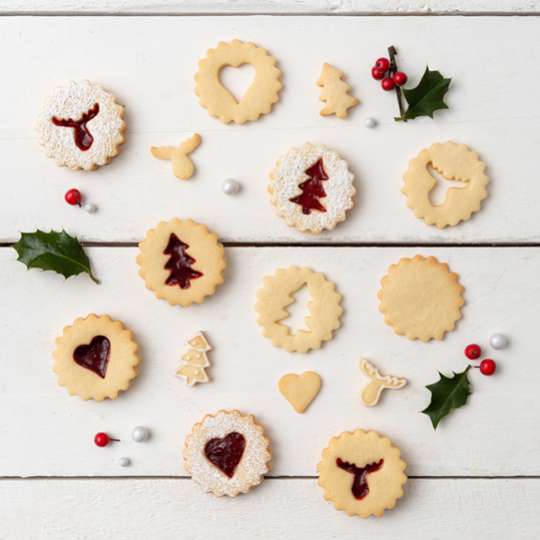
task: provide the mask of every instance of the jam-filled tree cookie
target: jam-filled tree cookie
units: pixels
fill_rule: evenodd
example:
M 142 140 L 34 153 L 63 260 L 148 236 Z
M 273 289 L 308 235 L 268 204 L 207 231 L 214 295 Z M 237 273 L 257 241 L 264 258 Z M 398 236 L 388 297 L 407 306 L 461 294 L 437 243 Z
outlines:
M 352 432 L 345 432 L 331 439 L 322 453 L 322 458 L 318 466 L 319 478 L 318 482 L 324 491 L 324 498 L 333 503 L 336 509 L 344 511 L 351 516 L 357 515 L 365 518 L 371 515 L 382 516 L 385 510 L 394 508 L 397 500 L 403 496 L 403 486 L 407 479 L 404 471 L 407 464 L 400 458 L 400 450 L 388 439 L 375 432 L 358 429 Z
M 201 485 L 206 492 L 210 492 L 217 496 L 225 495 L 233 497 L 241 493 L 246 493 L 253 487 L 261 483 L 266 473 L 270 470 L 271 452 L 269 439 L 265 436 L 263 428 L 257 423 L 254 417 L 236 410 L 221 410 L 216 413 L 207 415 L 198 423 L 194 425 L 190 434 L 186 437 L 183 455 L 185 468 L 195 482 Z
M 487 197 L 486 187 L 489 182 L 489 178 L 485 173 L 485 165 L 479 158 L 478 154 L 465 145 L 452 142 L 434 144 L 423 150 L 409 163 L 409 167 L 404 176 L 404 185 L 401 192 L 407 197 L 407 206 L 413 210 L 416 216 L 422 219 L 429 225 L 434 225 L 441 229 L 470 219 L 473 213 L 479 211 L 483 200 Z M 437 183 L 429 170 L 429 165 L 445 178 L 462 182 L 465 186 L 448 188 L 445 201 L 439 205 L 431 204 L 430 193 Z
M 300 147 L 291 149 L 279 159 L 270 174 L 269 193 L 278 215 L 290 226 L 302 231 L 316 234 L 326 229 L 331 230 L 339 223 L 345 220 L 347 211 L 353 207 L 353 198 L 356 192 L 353 182 L 354 178 L 346 162 L 337 153 L 322 145 L 307 143 Z
M 145 238 L 139 245 L 140 250 L 137 259 L 140 274 L 149 290 L 153 291 L 157 298 L 164 299 L 173 305 L 189 306 L 193 303 L 200 303 L 208 296 L 214 294 L 215 290 L 223 281 L 223 272 L 226 266 L 223 247 L 215 234 L 209 231 L 207 227 L 191 220 L 172 219 L 174 220 L 159 223 L 157 227 L 148 231 Z
M 134 340 L 131 332 L 125 328 L 123 324 L 105 315 L 90 314 L 85 318 L 77 318 L 73 324 L 64 328 L 63 335 L 56 339 L 56 348 L 54 352 L 54 370 L 58 377 L 58 383 L 66 388 L 71 395 L 77 395 L 85 400 L 92 399 L 99 401 L 117 398 L 119 392 L 127 390 L 132 380 L 137 376 L 139 363 L 138 346 Z
M 118 154 L 120 145 L 124 142 L 124 133 L 126 126 L 124 119 L 124 107 L 118 104 L 114 95 L 104 89 L 98 84 L 85 80 L 73 81 L 64 86 L 57 87 L 46 101 L 39 117 L 37 128 L 40 142 L 47 156 L 55 160 L 58 165 L 76 169 L 92 170 L 107 163 Z

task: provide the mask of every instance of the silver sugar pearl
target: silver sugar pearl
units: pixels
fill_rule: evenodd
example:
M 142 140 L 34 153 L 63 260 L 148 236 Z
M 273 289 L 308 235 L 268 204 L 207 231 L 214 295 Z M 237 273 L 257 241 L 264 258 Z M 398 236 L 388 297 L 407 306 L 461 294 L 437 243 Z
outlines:
M 146 427 L 140 426 L 136 426 L 132 431 L 132 437 L 134 441 L 138 442 L 142 442 L 147 441 L 150 437 L 150 430 Z
M 378 123 L 377 120 L 371 117 L 370 117 L 365 120 L 365 126 L 370 129 L 374 128 L 376 127 Z
M 241 189 L 241 184 L 238 182 L 232 179 L 227 179 L 223 182 L 222 186 L 223 192 L 228 195 L 233 195 L 238 193 Z
M 131 465 L 131 460 L 129 457 L 123 456 L 119 458 L 118 462 L 121 467 L 127 467 Z
M 507 347 L 509 343 L 509 339 L 505 335 L 498 333 L 496 333 L 490 337 L 490 344 L 493 348 L 498 350 L 503 349 Z
M 85 203 L 83 207 L 85 211 L 91 214 L 95 213 L 97 210 L 98 209 L 96 205 L 92 203 Z

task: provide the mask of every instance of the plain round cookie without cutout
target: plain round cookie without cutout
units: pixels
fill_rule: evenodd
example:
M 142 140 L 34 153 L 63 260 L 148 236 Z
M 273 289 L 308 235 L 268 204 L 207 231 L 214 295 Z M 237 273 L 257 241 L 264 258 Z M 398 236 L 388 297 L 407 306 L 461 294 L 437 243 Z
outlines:
M 290 352 L 306 352 L 310 350 L 320 348 L 323 342 L 332 339 L 333 332 L 340 327 L 340 318 L 343 311 L 340 305 L 342 296 L 336 291 L 334 283 L 328 280 L 323 274 L 304 267 L 291 267 L 283 269 L 278 269 L 273 276 L 265 276 L 262 286 L 257 293 L 257 302 L 255 308 L 258 315 L 257 322 L 263 331 L 263 335 L 271 340 L 273 345 L 284 349 Z M 309 313 L 304 320 L 308 330 L 300 330 L 293 334 L 289 326 L 279 322 L 288 317 L 288 306 L 294 302 L 294 294 L 305 285 L 310 293 L 310 299 L 308 305 Z
M 381 281 L 381 288 L 378 293 L 379 309 L 384 315 L 385 323 L 392 327 L 396 334 L 403 335 L 411 340 L 419 339 L 426 342 L 432 339 L 442 340 L 446 333 L 454 329 L 457 321 L 461 318 L 461 309 L 464 304 L 463 294 L 464 289 L 459 282 L 459 275 L 450 271 L 448 265 L 440 262 L 434 257 L 425 257 L 418 255 L 413 258 L 403 258 L 396 264 L 391 265 Z
M 266 473 L 270 471 L 271 454 L 270 441 L 265 435 L 262 426 L 257 423 L 255 417 L 236 410 L 221 410 L 213 414 L 206 415 L 199 423 L 194 425 L 191 432 L 186 438 L 183 452 L 184 466 L 194 481 L 201 485 L 206 492 L 210 492 L 217 496 L 227 496 L 234 497 L 242 493 L 246 493 L 253 487 L 261 483 Z M 241 458 L 235 467 L 232 476 L 227 475 L 209 460 L 205 454 L 205 448 L 210 440 L 223 439 L 232 433 L 239 433 L 244 437 L 245 445 Z
M 408 169 L 404 176 L 404 185 L 401 191 L 407 197 L 407 206 L 413 210 L 416 216 L 422 219 L 429 225 L 434 225 L 441 229 L 470 219 L 473 213 L 479 211 L 483 200 L 487 197 L 486 187 L 489 182 L 489 178 L 485 173 L 485 165 L 479 158 L 478 154 L 470 149 L 466 145 L 451 142 L 433 144 L 428 148 L 421 151 L 417 157 L 410 161 Z M 428 169 L 430 164 L 439 174 L 450 180 L 458 180 L 466 184 L 463 188 L 452 187 L 448 189 L 445 201 L 440 205 L 433 205 L 430 200 L 429 195 L 437 182 Z
M 124 120 L 124 107 L 118 104 L 114 95 L 102 88 L 99 84 L 85 80 L 80 81 L 71 81 L 67 85 L 56 88 L 46 101 L 40 114 L 37 126 L 39 140 L 47 156 L 55 160 L 58 165 L 68 167 L 75 170 L 82 169 L 89 171 L 106 164 L 119 153 L 119 147 L 124 141 L 124 134 L 126 127 Z M 76 144 L 74 138 L 74 128 L 58 126 L 53 123 L 53 118 L 80 120 L 83 115 L 92 109 L 97 103 L 100 109 L 95 117 L 88 121 L 87 127 L 93 138 L 91 145 L 87 150 L 82 151 Z
M 59 386 L 65 386 L 70 395 L 77 395 L 85 400 L 91 399 L 101 401 L 107 398 L 116 399 L 120 391 L 126 391 L 137 374 L 140 361 L 138 354 L 138 345 L 134 340 L 131 332 L 125 328 L 121 322 L 112 319 L 106 315 L 91 314 L 86 317 L 76 319 L 73 324 L 65 327 L 62 336 L 56 339 L 56 347 L 53 354 L 54 360 L 53 371 L 57 374 Z M 82 345 L 87 345 L 97 336 L 104 336 L 110 341 L 110 349 L 105 378 L 101 377 L 91 370 L 83 367 L 74 360 L 75 349 Z
M 209 49 L 205 58 L 199 62 L 199 69 L 195 76 L 196 85 L 195 92 L 199 99 L 201 106 L 207 109 L 210 115 L 217 118 L 225 124 L 232 122 L 239 124 L 257 120 L 260 116 L 270 112 L 274 103 L 279 100 L 279 92 L 283 86 L 280 81 L 281 72 L 276 65 L 277 61 L 267 50 L 252 43 L 236 39 L 230 42 L 220 42 L 217 48 Z M 239 101 L 223 85 L 219 79 L 220 70 L 225 66 L 238 67 L 248 63 L 255 68 L 255 78 L 246 92 Z
M 172 305 L 189 306 L 194 303 L 202 303 L 207 296 L 214 294 L 216 289 L 223 281 L 223 273 L 226 267 L 224 249 L 217 236 L 204 225 L 188 220 L 173 219 L 167 222 L 160 222 L 154 229 L 150 229 L 139 245 L 139 253 L 137 260 L 140 275 L 144 280 L 147 288 L 153 292 L 157 298 L 166 300 Z M 191 280 L 188 288 L 182 288 L 177 285 L 167 285 L 166 281 L 170 274 L 169 270 L 165 268 L 170 256 L 164 253 L 172 234 L 176 235 L 179 240 L 189 246 L 186 250 L 187 255 L 195 259 L 192 268 L 203 273 L 202 277 Z
M 394 508 L 397 500 L 403 496 L 403 486 L 406 482 L 407 478 L 404 472 L 407 464 L 400 458 L 400 450 L 387 438 L 374 431 L 366 431 L 359 429 L 352 432 L 345 432 L 331 439 L 322 453 L 322 457 L 318 467 L 319 476 L 318 483 L 324 492 L 324 498 L 333 503 L 336 509 L 344 511 L 351 516 L 357 515 L 364 518 L 371 515 L 382 516 L 385 510 Z M 375 463 L 382 459 L 383 462 L 379 469 L 365 476 L 369 492 L 361 499 L 357 499 L 352 492 L 353 475 L 337 466 L 337 458 L 359 468 Z

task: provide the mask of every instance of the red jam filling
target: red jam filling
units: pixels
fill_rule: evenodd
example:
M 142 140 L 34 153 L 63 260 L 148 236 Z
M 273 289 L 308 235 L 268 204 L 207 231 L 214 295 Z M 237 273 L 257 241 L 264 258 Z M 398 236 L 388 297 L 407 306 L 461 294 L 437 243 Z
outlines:
M 382 458 L 377 462 L 369 464 L 361 468 L 351 463 L 341 460 L 341 458 L 336 458 L 336 465 L 345 471 L 354 475 L 351 491 L 356 499 L 360 500 L 366 497 L 369 493 L 369 488 L 367 480 L 367 476 L 369 473 L 373 473 L 379 470 L 384 465 L 384 461 Z
M 92 338 L 91 342 L 87 346 L 86 344 L 80 345 L 73 351 L 73 358 L 76 363 L 82 367 L 91 370 L 103 379 L 105 378 L 109 360 L 111 347 L 109 339 L 101 334 Z
M 192 279 L 196 279 L 202 277 L 203 273 L 193 269 L 192 266 L 197 260 L 188 255 L 186 251 L 190 246 L 183 242 L 173 233 L 171 233 L 168 244 L 163 253 L 170 256 L 164 268 L 170 270 L 170 274 L 164 283 L 171 286 L 177 285 L 182 289 L 186 289 L 190 288 Z
M 301 206 L 303 213 L 309 215 L 313 209 L 322 212 L 326 212 L 326 208 L 322 204 L 319 199 L 327 196 L 323 186 L 322 182 L 329 179 L 325 171 L 322 158 L 319 158 L 317 162 L 304 171 L 310 177 L 306 180 L 298 185 L 303 193 L 288 200 Z
M 99 104 L 97 103 L 83 114 L 79 120 L 75 120 L 70 118 L 66 119 L 58 118 L 54 115 L 51 120 L 55 126 L 64 127 L 69 127 L 74 129 L 74 141 L 76 145 L 81 151 L 85 151 L 89 150 L 93 143 L 94 139 L 87 126 L 87 123 L 95 117 L 96 117 L 99 112 Z
M 210 462 L 224 473 L 227 477 L 232 478 L 238 465 L 242 458 L 246 445 L 246 441 L 243 435 L 237 432 L 232 432 L 221 438 L 213 438 L 208 441 L 205 446 L 204 451 L 206 457 Z

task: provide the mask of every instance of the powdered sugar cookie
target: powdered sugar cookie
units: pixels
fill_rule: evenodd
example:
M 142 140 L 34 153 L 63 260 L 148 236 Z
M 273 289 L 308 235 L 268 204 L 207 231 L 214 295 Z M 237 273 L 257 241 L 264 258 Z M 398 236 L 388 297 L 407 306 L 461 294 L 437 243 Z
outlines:
M 137 377 L 139 361 L 138 346 L 134 340 L 131 332 L 125 328 L 121 322 L 116 321 L 105 315 L 101 316 L 93 314 L 76 319 L 73 324 L 64 328 L 63 335 L 56 340 L 56 348 L 54 352 L 54 370 L 58 377 L 59 384 L 65 387 L 71 395 L 77 395 L 85 400 L 92 399 L 100 401 L 106 398 L 115 399 L 120 391 L 128 389 L 133 378 Z
M 195 92 L 199 98 L 200 104 L 208 110 L 209 114 L 217 118 L 224 123 L 234 122 L 238 124 L 257 120 L 260 116 L 270 112 L 274 103 L 278 101 L 282 85 L 280 81 L 281 72 L 276 65 L 277 61 L 267 50 L 252 43 L 244 42 L 236 39 L 230 42 L 220 42 L 217 48 L 208 50 L 206 57 L 199 62 L 199 68 L 195 78 L 196 83 Z M 238 102 L 228 89 L 219 81 L 219 73 L 224 66 L 239 67 L 245 64 L 251 64 L 255 70 L 255 76 L 254 81 Z
M 57 87 L 46 101 L 39 117 L 37 128 L 39 140 L 47 156 L 52 158 L 60 165 L 75 169 L 93 170 L 98 166 L 107 164 L 119 151 L 119 147 L 124 141 L 124 133 L 126 126 L 124 119 L 124 107 L 116 103 L 115 97 L 98 84 L 85 80 L 73 81 L 64 86 Z
M 428 341 L 432 339 L 442 340 L 446 333 L 454 329 L 457 321 L 461 318 L 461 309 L 464 304 L 463 294 L 464 289 L 459 282 L 459 276 L 449 270 L 448 265 L 440 262 L 434 257 L 425 257 L 418 255 L 413 258 L 403 258 L 396 264 L 390 266 L 387 274 L 383 277 L 378 295 L 380 301 L 379 308 L 384 315 L 385 323 L 392 327 L 397 335 L 403 335 L 411 340 Z
M 214 233 L 210 232 L 206 226 L 190 220 L 174 219 L 168 222 L 160 222 L 155 229 L 149 229 L 145 238 L 139 245 L 140 250 L 137 259 L 140 275 L 144 280 L 148 289 L 152 290 L 157 298 L 164 299 L 173 305 L 189 306 L 193 303 L 201 303 L 205 297 L 214 294 L 215 290 L 223 281 L 223 272 L 226 266 L 223 247 Z
M 385 510 L 394 508 L 397 500 L 403 496 L 403 487 L 407 479 L 405 474 L 406 464 L 400 457 L 400 450 L 387 438 L 374 431 L 366 431 L 359 429 L 352 432 L 345 432 L 331 439 L 327 447 L 323 451 L 321 461 L 318 465 L 319 477 L 318 483 L 324 489 L 324 498 L 333 503 L 336 509 L 344 511 L 350 516 L 357 515 L 365 518 L 371 515 L 382 516 Z
M 263 428 L 256 422 L 254 417 L 235 410 L 221 410 L 214 414 L 207 415 L 198 423 L 194 425 L 190 434 L 186 438 L 183 454 L 185 470 L 191 475 L 193 480 L 202 486 L 204 490 L 218 496 L 226 495 L 232 497 L 242 493 L 246 493 L 253 487 L 261 483 L 266 473 L 270 470 L 271 452 L 269 439 L 265 436 Z
M 270 174 L 269 193 L 279 216 L 289 225 L 303 232 L 318 233 L 325 229 L 333 229 L 336 224 L 345 220 L 347 211 L 353 207 L 353 198 L 356 191 L 353 184 L 353 175 L 349 170 L 346 162 L 337 153 L 322 145 L 307 143 L 298 148 L 292 148 L 278 161 Z
M 404 185 L 401 192 L 407 197 L 407 206 L 413 210 L 416 216 L 424 220 L 427 224 L 436 226 L 441 229 L 467 220 L 480 209 L 482 202 L 487 196 L 486 186 L 489 182 L 489 178 L 485 173 L 485 165 L 479 158 L 478 154 L 470 149 L 466 145 L 451 142 L 433 144 L 428 148 L 421 151 L 417 157 L 410 161 L 408 169 L 404 176 Z M 434 205 L 430 200 L 429 195 L 437 182 L 428 169 L 429 165 L 434 168 L 439 174 L 450 180 L 457 180 L 464 183 L 464 187 L 453 187 L 448 189 L 445 201 L 440 205 Z

